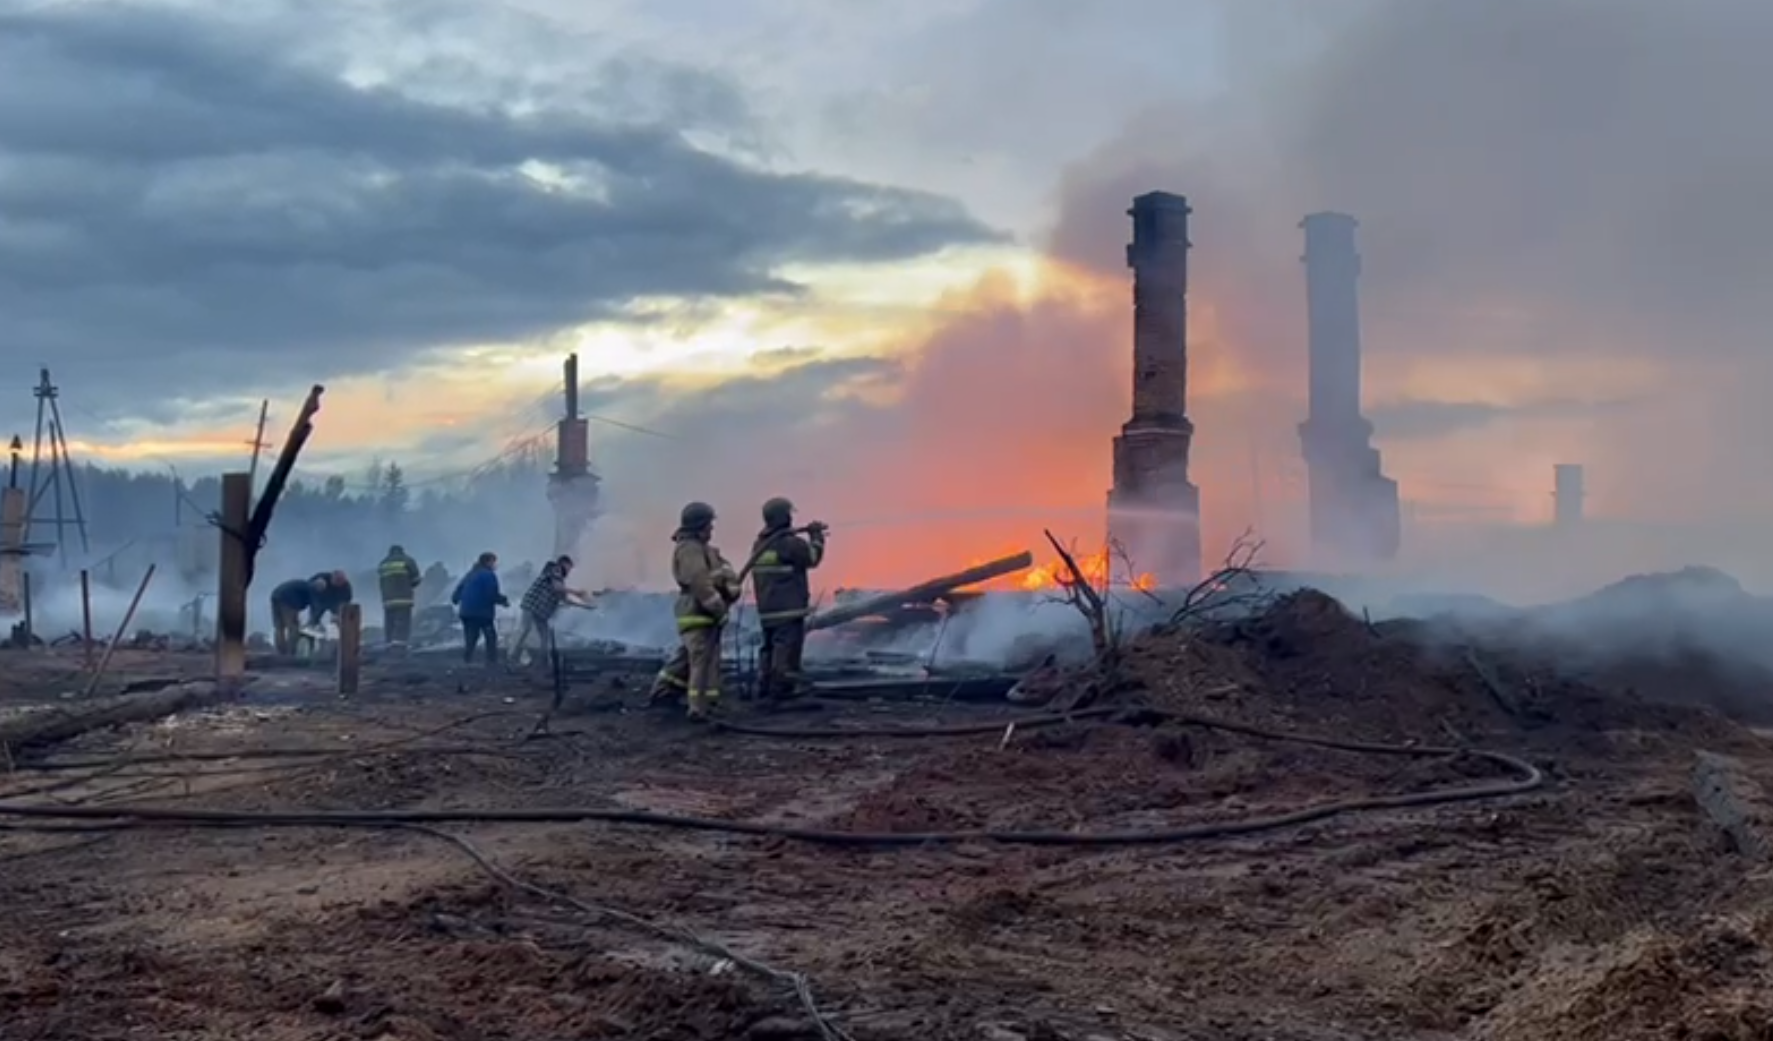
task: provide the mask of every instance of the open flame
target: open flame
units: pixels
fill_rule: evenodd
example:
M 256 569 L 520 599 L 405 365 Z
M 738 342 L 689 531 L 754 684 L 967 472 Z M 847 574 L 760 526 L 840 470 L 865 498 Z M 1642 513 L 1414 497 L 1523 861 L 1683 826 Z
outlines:
M 1084 580 L 1098 590 L 1106 585 L 1118 588 L 1152 591 L 1157 588 L 1154 576 L 1148 573 L 1126 576 L 1124 562 L 1118 562 L 1106 548 L 1092 554 L 1073 552 L 1073 557 Z M 1072 577 L 1063 560 L 1054 558 L 1050 563 L 1036 565 L 1026 571 L 985 584 L 989 587 L 1030 591 L 1053 591 L 1062 589 Z M 987 562 L 979 559 L 968 566 Z

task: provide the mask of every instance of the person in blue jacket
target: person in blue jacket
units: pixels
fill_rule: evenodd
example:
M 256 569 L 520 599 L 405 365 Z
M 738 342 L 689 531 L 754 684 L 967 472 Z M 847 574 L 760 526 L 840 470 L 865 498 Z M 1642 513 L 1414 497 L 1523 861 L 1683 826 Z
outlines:
M 508 598 L 502 593 L 497 573 L 497 558 L 495 553 L 487 552 L 481 554 L 472 568 L 459 582 L 452 593 L 451 602 L 457 607 L 464 638 L 464 662 L 471 663 L 478 643 L 484 638 L 488 666 L 496 666 L 498 658 L 498 640 L 495 626 L 496 608 L 509 605 Z

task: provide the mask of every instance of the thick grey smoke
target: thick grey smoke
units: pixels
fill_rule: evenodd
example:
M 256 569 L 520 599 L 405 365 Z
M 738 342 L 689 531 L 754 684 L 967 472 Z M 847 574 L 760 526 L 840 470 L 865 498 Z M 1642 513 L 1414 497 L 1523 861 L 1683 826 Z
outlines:
M 1125 230 L 1109 217 L 1132 191 L 1164 184 L 1196 202 L 1196 288 L 1216 317 L 1200 365 L 1232 364 L 1249 378 L 1245 393 L 1196 408 L 1203 446 L 1225 437 L 1288 448 L 1304 389 L 1299 214 L 1337 208 L 1360 218 L 1368 398 L 1390 469 L 1403 472 L 1405 498 L 1447 498 L 1429 482 L 1537 484 L 1548 517 L 1551 462 L 1587 463 L 1595 512 L 1623 519 L 1573 543 L 1425 525 L 1414 529 L 1420 557 L 1439 558 L 1437 581 L 1505 578 L 1503 592 L 1530 599 L 1572 594 L 1628 572 L 1705 560 L 1762 583 L 1773 577 L 1757 531 L 1773 513 L 1773 465 L 1759 448 L 1773 433 L 1760 393 L 1773 369 L 1761 346 L 1764 289 L 1773 282 L 1773 226 L 1760 195 L 1773 170 L 1773 126 L 1758 114 L 1773 78 L 1763 55 L 1773 39 L 1773 9 L 1731 0 L 1674 6 L 1649 2 L 1389 0 L 1302 20 L 1276 49 L 1273 25 L 1248 13 L 1228 21 L 1233 48 L 1224 92 L 1202 101 L 1157 106 L 1136 116 L 1123 137 L 1072 169 L 1054 248 L 1103 271 L 1118 269 Z M 1475 568 L 1445 563 L 1483 550 Z

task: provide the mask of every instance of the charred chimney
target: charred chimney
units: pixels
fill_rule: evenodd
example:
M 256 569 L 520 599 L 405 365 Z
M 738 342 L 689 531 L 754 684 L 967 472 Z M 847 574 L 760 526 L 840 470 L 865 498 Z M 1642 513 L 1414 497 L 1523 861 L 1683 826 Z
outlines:
M 1113 442 L 1113 486 L 1108 495 L 1110 536 L 1122 546 L 1138 569 L 1165 585 L 1190 585 L 1201 573 L 1200 493 L 1189 479 L 1189 456 L 1194 428 L 1186 413 L 1187 381 L 1187 304 L 1190 207 L 1185 197 L 1163 192 L 1153 192 L 1137 197 L 1128 213 L 1133 218 L 1133 237 L 1125 255 L 1132 271 L 1135 316 L 1132 415 Z
M 1314 551 L 1323 565 L 1358 566 L 1395 558 L 1400 542 L 1398 483 L 1383 474 L 1379 451 L 1370 444 L 1373 426 L 1361 413 L 1361 336 L 1358 295 L 1361 261 L 1355 245 L 1356 220 L 1344 213 L 1317 213 L 1304 218 L 1309 354 L 1309 415 L 1298 431 L 1308 472 L 1310 521 Z

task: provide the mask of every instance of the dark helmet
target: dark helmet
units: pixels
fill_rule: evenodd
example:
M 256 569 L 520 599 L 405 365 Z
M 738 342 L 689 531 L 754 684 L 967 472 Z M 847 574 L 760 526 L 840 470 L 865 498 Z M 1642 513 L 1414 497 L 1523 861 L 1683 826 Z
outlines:
M 395 544 L 390 546 L 388 553 L 389 556 L 404 556 L 405 552 L 403 546 L 399 544 Z
M 683 507 L 680 518 L 680 527 L 692 531 L 707 527 L 713 523 L 716 517 L 713 507 L 706 503 L 700 502 L 692 502 Z
M 793 502 L 784 497 L 775 497 L 766 501 L 762 507 L 762 517 L 765 524 L 769 526 L 785 526 L 791 523 L 794 510 Z

